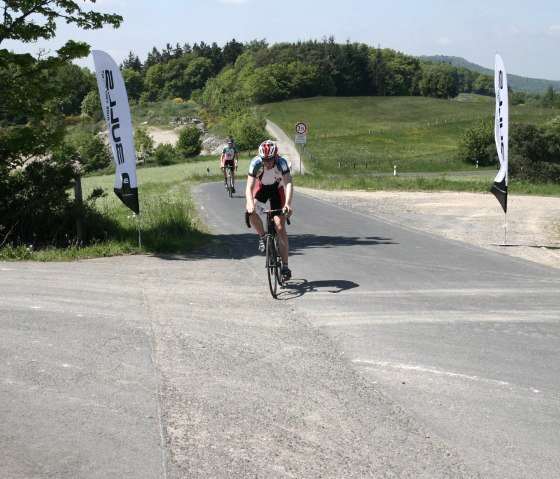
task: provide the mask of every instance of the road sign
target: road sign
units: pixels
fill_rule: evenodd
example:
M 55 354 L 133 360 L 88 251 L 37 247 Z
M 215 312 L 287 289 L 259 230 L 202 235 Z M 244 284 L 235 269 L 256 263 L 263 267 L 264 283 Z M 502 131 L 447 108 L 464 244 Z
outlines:
M 298 135 L 303 135 L 306 133 L 307 129 L 307 125 L 303 122 L 297 122 L 295 126 L 295 130 Z
M 304 134 L 299 134 L 295 136 L 295 144 L 306 144 L 306 135 Z

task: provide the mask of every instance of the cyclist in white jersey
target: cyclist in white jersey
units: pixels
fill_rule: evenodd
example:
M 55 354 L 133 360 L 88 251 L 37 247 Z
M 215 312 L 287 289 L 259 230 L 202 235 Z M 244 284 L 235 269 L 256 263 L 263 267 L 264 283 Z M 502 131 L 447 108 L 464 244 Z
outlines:
M 282 273 L 285 279 L 291 279 L 291 272 L 288 266 L 289 246 L 288 237 L 285 225 L 286 219 L 290 217 L 292 213 L 291 203 L 293 194 L 293 186 L 291 173 L 286 160 L 278 155 L 277 145 L 272 140 L 265 140 L 259 147 L 258 156 L 254 157 L 250 164 L 246 189 L 246 210 L 249 214 L 249 220 L 252 226 L 257 232 L 259 236 L 259 251 L 264 254 L 265 248 L 264 241 L 265 231 L 263 223 L 258 214 L 254 214 L 256 202 L 266 203 L 270 199 L 270 209 L 283 209 L 286 216 L 275 216 L 274 219 L 279 240 L 279 246 L 283 264 Z
M 224 175 L 224 182 L 227 189 L 227 183 L 226 166 L 230 166 L 233 167 L 232 172 L 232 179 L 233 193 L 235 193 L 235 171 L 237 171 L 238 163 L 238 152 L 237 148 L 234 143 L 234 139 L 230 136 L 227 141 L 227 146 L 223 148 L 222 153 L 220 159 L 220 168 Z

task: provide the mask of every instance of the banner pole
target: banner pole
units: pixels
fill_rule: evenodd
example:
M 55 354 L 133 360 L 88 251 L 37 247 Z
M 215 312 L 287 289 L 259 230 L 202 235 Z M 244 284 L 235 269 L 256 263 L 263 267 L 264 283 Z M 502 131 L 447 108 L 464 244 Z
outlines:
M 504 223 L 504 246 L 506 245 L 507 241 L 507 213 L 508 212 L 504 213 L 504 218 L 505 216 Z
M 137 217 L 138 236 L 139 249 L 140 248 L 142 247 L 141 236 L 141 225 L 140 214 L 138 214 Z

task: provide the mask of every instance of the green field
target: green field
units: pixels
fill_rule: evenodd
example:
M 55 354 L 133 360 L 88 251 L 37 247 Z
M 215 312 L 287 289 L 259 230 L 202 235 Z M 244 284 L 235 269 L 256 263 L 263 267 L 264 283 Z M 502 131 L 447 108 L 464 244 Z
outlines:
M 303 160 L 310 171 L 319 174 L 350 176 L 377 173 L 392 173 L 395 164 L 399 172 L 446 172 L 463 171 L 475 168 L 458 160 L 457 154 L 463 131 L 474 123 L 483 120 L 494 122 L 494 102 L 487 99 L 478 101 L 466 101 L 443 100 L 419 97 L 357 97 L 353 98 L 316 98 L 267 104 L 260 108 L 263 114 L 290 135 L 295 135 L 294 126 L 296 122 L 303 121 L 308 125 L 307 140 L 304 151 Z M 527 121 L 539 124 L 560 115 L 559 111 L 520 106 L 510 109 L 510 123 Z M 499 167 L 497 155 L 495 168 Z

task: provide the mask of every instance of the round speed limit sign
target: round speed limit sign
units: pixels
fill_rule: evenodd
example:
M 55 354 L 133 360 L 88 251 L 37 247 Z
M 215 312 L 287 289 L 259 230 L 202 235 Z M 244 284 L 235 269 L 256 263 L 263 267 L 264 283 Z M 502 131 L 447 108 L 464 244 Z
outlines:
M 295 130 L 297 134 L 302 135 L 306 133 L 307 129 L 307 125 L 303 122 L 297 122 L 295 126 Z

